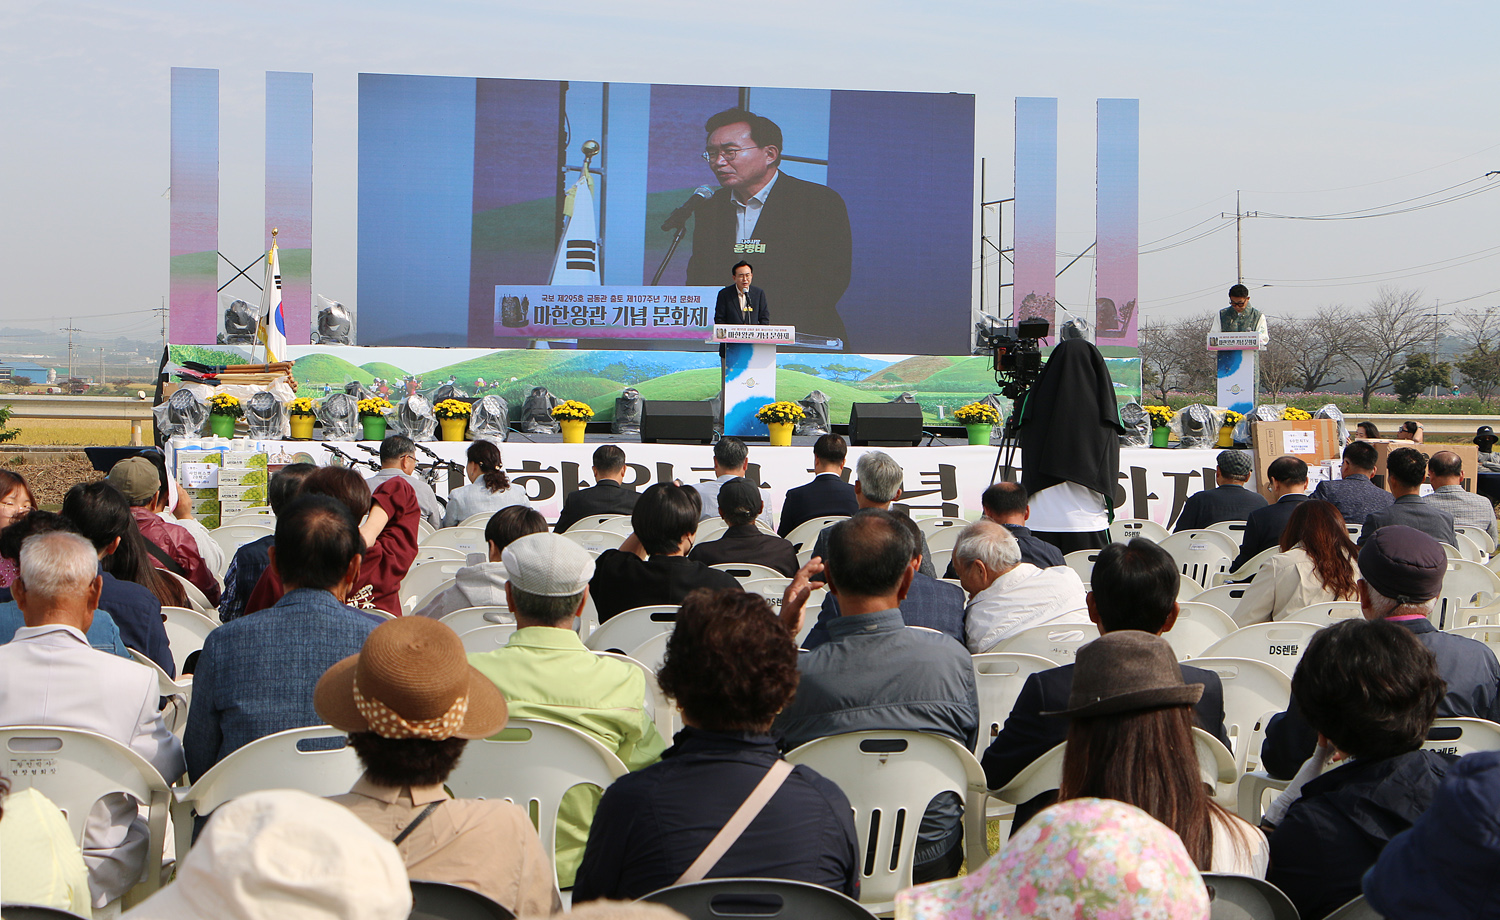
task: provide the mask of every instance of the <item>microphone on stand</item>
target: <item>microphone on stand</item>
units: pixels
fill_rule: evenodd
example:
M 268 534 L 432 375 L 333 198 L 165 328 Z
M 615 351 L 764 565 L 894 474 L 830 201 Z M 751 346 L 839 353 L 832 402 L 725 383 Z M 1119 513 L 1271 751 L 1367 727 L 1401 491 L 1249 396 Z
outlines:
M 701 204 L 712 197 L 714 191 L 711 187 L 704 185 L 694 190 L 685 203 L 674 211 L 661 226 L 661 231 L 666 231 L 684 228 L 686 221 Z

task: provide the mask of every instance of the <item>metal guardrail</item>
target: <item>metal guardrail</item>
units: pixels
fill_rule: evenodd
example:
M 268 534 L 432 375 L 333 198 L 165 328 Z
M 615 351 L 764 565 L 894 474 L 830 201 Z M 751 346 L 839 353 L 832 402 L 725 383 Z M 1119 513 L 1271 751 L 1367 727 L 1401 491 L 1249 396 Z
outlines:
M 126 397 L 103 397 L 52 395 L 16 395 L 0 397 L 0 404 L 10 405 L 12 418 L 62 419 L 127 421 L 131 423 L 131 446 L 142 445 L 142 423 L 153 418 L 151 400 Z

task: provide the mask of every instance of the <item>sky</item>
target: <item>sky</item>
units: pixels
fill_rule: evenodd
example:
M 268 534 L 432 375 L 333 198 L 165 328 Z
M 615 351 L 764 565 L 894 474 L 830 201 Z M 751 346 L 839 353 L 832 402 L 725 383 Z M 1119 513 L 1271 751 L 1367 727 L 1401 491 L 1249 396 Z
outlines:
M 220 69 L 220 247 L 240 265 L 257 257 L 263 231 L 265 70 L 314 73 L 314 290 L 336 300 L 356 302 L 357 75 L 362 72 L 973 93 L 976 97 L 975 201 L 982 157 L 989 200 L 1011 197 L 1014 97 L 1059 98 L 1058 269 L 1094 241 L 1095 100 L 1103 96 L 1140 99 L 1140 307 L 1146 320 L 1170 320 L 1220 307 L 1236 272 L 1235 200 L 1264 215 L 1242 223 L 1244 275 L 1256 306 L 1273 317 L 1310 315 L 1320 304 L 1366 304 L 1383 284 L 1419 290 L 1444 313 L 1500 304 L 1500 176 L 1482 177 L 1500 167 L 1500 69 L 1491 45 L 1500 25 L 1500 4 L 1121 2 L 769 2 L 722 5 L 661 0 L 620 3 L 397 2 L 94 2 L 7 0 L 0 4 L 0 269 L 0 325 L 52 328 L 73 321 L 92 332 L 156 338 L 168 282 L 169 69 L 178 66 Z M 1057 300 L 1078 308 L 1093 301 L 1093 262 L 1085 257 L 1062 274 Z M 1339 220 L 1278 219 L 1411 208 L 1468 192 L 1468 198 L 1399 215 Z M 986 260 L 987 309 L 994 310 L 994 256 Z

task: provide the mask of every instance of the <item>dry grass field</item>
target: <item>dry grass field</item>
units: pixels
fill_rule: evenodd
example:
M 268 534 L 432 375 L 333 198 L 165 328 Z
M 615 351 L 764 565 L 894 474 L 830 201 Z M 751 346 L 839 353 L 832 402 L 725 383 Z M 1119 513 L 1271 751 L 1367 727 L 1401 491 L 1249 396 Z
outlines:
M 27 419 L 12 419 L 10 426 L 21 431 L 20 436 L 8 444 L 47 446 L 94 446 L 125 445 L 130 442 L 130 423 L 126 421 L 47 419 Z M 153 433 L 150 425 L 143 426 L 143 441 L 148 444 L 152 441 Z M 4 450 L 5 445 L 0 445 L 0 450 Z

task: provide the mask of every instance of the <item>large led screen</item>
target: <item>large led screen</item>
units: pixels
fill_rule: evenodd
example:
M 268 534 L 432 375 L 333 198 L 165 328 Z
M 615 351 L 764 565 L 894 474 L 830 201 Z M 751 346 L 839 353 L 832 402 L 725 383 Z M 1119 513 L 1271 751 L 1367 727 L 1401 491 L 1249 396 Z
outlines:
M 362 74 L 359 97 L 359 296 L 361 344 L 491 347 L 698 348 L 717 311 L 738 309 L 738 298 L 723 295 L 737 261 L 749 262 L 773 323 L 793 325 L 842 351 L 948 355 L 968 353 L 971 301 L 974 100 L 971 95 L 574 82 Z

